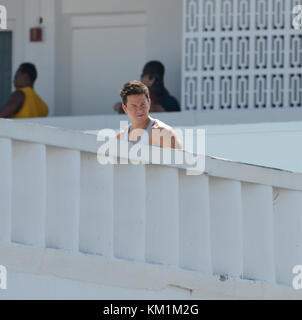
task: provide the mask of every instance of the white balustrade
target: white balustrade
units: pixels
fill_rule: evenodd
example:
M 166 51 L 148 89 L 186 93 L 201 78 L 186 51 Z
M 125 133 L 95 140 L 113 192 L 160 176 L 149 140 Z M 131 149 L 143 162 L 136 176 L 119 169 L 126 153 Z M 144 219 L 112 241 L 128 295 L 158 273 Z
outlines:
M 12 175 L 13 179 L 12 186 L 12 241 L 25 244 L 45 247 L 45 225 L 46 203 L 46 149 L 44 144 L 37 144 L 19 141 L 13 141 L 12 148 Z
M 80 215 L 80 237 L 79 241 L 80 245 L 80 251 L 88 253 L 99 254 L 107 256 L 113 256 L 113 233 L 114 227 L 113 223 L 114 219 L 114 169 L 113 165 L 100 165 L 95 154 L 91 153 L 81 152 L 81 185 L 80 206 L 81 210 Z
M 51 147 L 47 147 L 47 205 L 46 228 L 46 247 L 78 251 L 79 247 L 79 228 L 80 206 L 80 152 L 78 151 L 61 148 Z
M 116 257 L 144 261 L 145 259 L 145 239 L 146 217 L 146 169 L 144 165 L 124 164 L 115 165 L 114 178 L 114 253 Z
M 213 270 L 214 274 L 226 274 L 235 277 L 241 277 L 243 272 L 243 241 L 242 218 L 241 185 L 239 181 L 235 181 L 217 178 L 210 178 L 210 198 L 211 234 L 212 256 Z
M 242 199 L 243 235 L 243 277 L 246 279 L 256 279 L 271 282 L 275 282 L 275 269 L 274 240 L 274 223 L 273 200 L 273 191 L 271 186 L 248 183 L 242 183 Z
M 211 254 L 210 231 L 210 218 L 209 185 L 209 178 L 207 175 L 193 176 L 186 175 L 185 170 L 179 170 L 179 209 L 180 219 L 179 223 L 180 241 L 180 266 L 184 268 L 199 271 L 205 274 L 212 274 Z
M 147 168 L 146 178 L 147 182 L 146 200 L 146 258 L 148 262 L 159 263 L 173 265 L 179 265 L 179 194 L 178 169 L 174 168 L 169 168 L 161 166 L 149 165 Z
M 277 188 L 274 193 L 274 212 L 275 244 L 275 251 L 276 279 L 277 283 L 285 284 L 291 286 L 294 276 L 293 271 L 294 265 L 302 265 L 302 208 L 302 192 L 300 191 L 289 190 Z
M 207 157 L 204 174 L 189 176 L 186 165 L 167 165 L 151 163 L 142 156 L 143 164 L 99 164 L 96 153 L 104 142 L 98 142 L 96 136 L 75 132 L 69 148 L 68 143 L 74 132 L 34 125 L 17 122 L 4 122 L 0 119 L 0 245 L 17 243 L 25 248 L 52 248 L 51 255 L 68 250 L 78 255 L 85 254 L 96 259 L 101 257 L 114 261 L 132 261 L 147 266 L 167 267 L 184 272 L 192 272 L 196 275 L 210 277 L 224 276 L 237 280 L 253 280 L 272 285 L 291 287 L 293 277 L 292 268 L 302 263 L 302 175 L 289 172 Z M 109 156 L 119 158 L 119 151 L 109 151 Z M 159 148 L 145 146 L 151 151 Z M 129 160 L 139 160 L 132 155 Z M 99 159 L 107 155 L 98 154 Z
M 11 228 L 12 192 L 12 151 L 11 140 L 9 139 L 0 138 L 0 200 L 0 241 L 4 241 L 9 242 L 11 239 Z

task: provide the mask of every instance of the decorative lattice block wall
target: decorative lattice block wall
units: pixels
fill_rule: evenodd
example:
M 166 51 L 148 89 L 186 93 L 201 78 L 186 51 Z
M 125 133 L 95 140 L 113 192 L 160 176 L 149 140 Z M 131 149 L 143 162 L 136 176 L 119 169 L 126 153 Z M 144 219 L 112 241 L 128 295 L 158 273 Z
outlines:
M 294 6 L 302 4 L 302 0 L 184 0 L 184 14 L 182 94 L 182 102 L 183 110 L 220 110 L 225 109 L 236 110 L 240 109 L 283 108 L 291 108 L 302 107 L 302 30 L 295 30 L 292 25 L 294 16 L 292 12 Z

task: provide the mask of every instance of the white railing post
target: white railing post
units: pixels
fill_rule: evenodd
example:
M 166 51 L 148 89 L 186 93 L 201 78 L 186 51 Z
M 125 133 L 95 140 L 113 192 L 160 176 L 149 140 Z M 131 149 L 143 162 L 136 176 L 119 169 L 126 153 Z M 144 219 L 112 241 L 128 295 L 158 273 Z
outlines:
M 1 161 L 0 168 L 0 241 L 10 242 L 11 238 L 11 218 L 12 190 L 12 144 L 10 139 L 0 138 L 0 157 Z
M 12 147 L 13 160 L 12 173 L 13 178 L 12 199 L 12 241 L 23 244 L 27 244 L 42 247 L 45 245 L 45 222 L 46 200 L 46 147 L 42 144 L 38 144 L 14 141 Z
M 236 278 L 242 276 L 243 266 L 242 227 L 241 182 L 225 179 L 216 178 L 210 177 L 210 208 L 211 230 L 212 256 L 213 270 L 214 274 L 226 274 Z
M 114 178 L 114 253 L 116 257 L 134 260 L 143 261 L 145 260 L 145 226 L 146 204 L 146 170 L 145 165 L 123 164 L 115 165 Z
M 289 190 L 276 188 L 274 194 L 274 209 L 275 231 L 275 245 L 276 267 L 276 279 L 277 283 L 284 284 L 291 286 L 294 275 L 291 271 L 295 265 L 302 265 L 302 192 L 300 191 Z
M 207 175 L 196 176 L 186 175 L 186 170 L 180 170 L 179 175 L 180 219 L 179 223 L 180 233 L 180 266 L 184 268 L 190 269 L 202 272 L 204 274 L 211 274 L 212 270 L 210 245 L 210 209 L 209 186 L 209 179 Z
M 81 209 L 80 218 L 80 251 L 88 253 L 99 254 L 109 256 L 113 256 L 113 230 L 114 208 L 114 166 L 110 164 L 102 165 L 97 161 L 97 154 L 81 152 L 81 196 L 80 205 Z
M 78 251 L 79 247 L 79 224 L 80 202 L 80 152 L 78 151 L 61 148 L 51 147 L 47 147 L 47 206 L 46 229 L 46 247 Z
M 267 186 L 248 183 L 242 183 L 242 195 L 243 217 L 243 277 L 246 279 L 250 279 L 261 280 L 274 283 L 275 281 L 274 239 L 273 194 L 272 186 Z
M 179 265 L 179 184 L 178 169 L 152 165 L 147 165 L 147 206 L 146 229 L 146 257 L 148 262 L 159 263 L 173 265 Z

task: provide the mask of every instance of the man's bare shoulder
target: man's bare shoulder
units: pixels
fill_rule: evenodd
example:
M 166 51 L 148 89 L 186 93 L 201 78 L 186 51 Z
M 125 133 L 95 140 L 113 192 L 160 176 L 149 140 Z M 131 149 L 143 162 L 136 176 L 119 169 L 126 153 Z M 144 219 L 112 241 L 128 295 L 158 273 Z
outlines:
M 156 120 L 155 124 L 152 126 L 152 130 L 153 129 L 158 129 L 161 134 L 163 134 L 171 136 L 177 136 L 177 134 L 174 128 L 159 120 Z M 153 130 L 155 131 L 157 130 Z
M 159 120 L 156 120 L 156 121 L 152 127 L 152 136 L 153 140 L 152 140 L 154 144 L 157 144 L 163 147 L 175 148 L 179 149 L 183 149 L 183 145 L 174 128 Z M 160 136 L 164 138 L 163 142 L 160 137 Z
M 123 139 L 125 132 L 127 128 L 124 129 L 120 131 L 116 134 L 116 139 Z
M 159 120 L 156 120 L 152 127 L 152 129 L 157 129 L 161 132 L 166 132 L 166 133 L 174 131 L 173 130 L 173 128 L 165 123 Z

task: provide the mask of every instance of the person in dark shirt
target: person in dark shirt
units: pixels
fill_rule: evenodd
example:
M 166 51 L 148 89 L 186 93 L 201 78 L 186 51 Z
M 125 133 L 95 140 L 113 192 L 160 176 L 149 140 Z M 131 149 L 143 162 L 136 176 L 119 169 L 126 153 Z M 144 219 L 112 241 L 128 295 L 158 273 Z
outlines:
M 144 84 L 148 86 L 151 96 L 151 100 L 154 105 L 158 105 L 162 107 L 165 112 L 173 112 L 180 111 L 180 107 L 178 102 L 175 97 L 171 96 L 167 89 L 165 88 L 164 81 L 165 67 L 161 62 L 157 61 L 150 61 L 144 66 L 142 75 L 141 76 L 141 80 Z
M 179 104 L 176 98 L 170 95 L 169 91 L 165 88 L 164 81 L 165 67 L 161 62 L 157 61 L 150 61 L 144 66 L 143 71 L 141 76 L 141 80 L 148 88 L 150 93 L 151 103 L 150 112 L 176 112 L 181 111 Z M 115 111 L 122 114 L 124 112 L 121 106 L 121 103 L 117 103 L 114 107 Z

